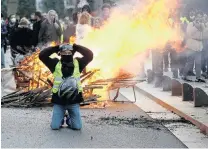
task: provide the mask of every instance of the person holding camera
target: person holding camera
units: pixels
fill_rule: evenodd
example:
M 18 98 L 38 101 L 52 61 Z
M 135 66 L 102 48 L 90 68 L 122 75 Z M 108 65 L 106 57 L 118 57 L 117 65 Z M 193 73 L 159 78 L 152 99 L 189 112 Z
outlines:
M 80 107 L 79 103 L 83 102 L 82 90 L 80 78 L 80 75 L 84 68 L 91 62 L 93 58 L 93 54 L 88 48 L 75 44 L 71 45 L 67 44 L 63 44 L 63 45 L 52 47 L 47 48 L 41 51 L 39 55 L 40 60 L 46 65 L 53 74 L 54 80 L 52 90 L 53 96 L 52 94 L 53 111 L 51 126 L 52 130 L 59 130 L 64 123 L 65 111 L 68 110 L 68 115 L 66 119 L 66 124 L 72 129 L 76 130 L 80 130 L 82 127 L 80 112 Z M 56 58 L 50 58 L 50 54 L 56 53 L 62 56 L 60 60 Z M 72 58 L 76 52 L 80 53 L 82 56 L 82 58 Z
M 39 38 L 38 42 L 43 44 L 43 45 L 53 41 L 54 42 L 59 43 L 61 38 L 62 32 L 61 25 L 59 21 L 58 20 L 58 16 L 55 10 L 50 10 L 48 13 L 47 19 L 46 19 L 41 23 L 41 27 L 39 33 L 39 37 L 37 38 Z

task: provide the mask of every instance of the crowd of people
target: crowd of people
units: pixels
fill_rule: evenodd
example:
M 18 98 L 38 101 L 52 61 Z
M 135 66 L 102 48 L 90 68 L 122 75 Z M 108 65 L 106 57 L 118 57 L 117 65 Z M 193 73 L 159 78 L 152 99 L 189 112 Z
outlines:
M 188 15 L 177 14 L 176 16 L 170 16 L 171 23 L 172 27 L 179 27 L 181 31 L 182 35 L 182 41 L 175 41 L 178 43 L 178 47 L 173 46 L 177 44 L 171 42 L 167 43 L 165 49 L 161 52 L 157 50 L 152 50 L 152 65 L 154 80 L 154 84 L 156 88 L 162 85 L 162 81 L 164 73 L 169 71 L 171 69 L 173 75 L 172 78 L 180 78 L 186 81 L 197 82 L 205 82 L 208 77 L 208 19 L 207 14 L 199 10 L 195 9 L 191 9 L 188 11 Z
M 1 28 L 2 42 L 1 46 L 2 52 L 2 68 L 5 68 L 4 58 L 3 56 L 6 51 L 8 43 L 10 44 L 12 57 L 15 58 L 16 54 L 27 54 L 29 50 L 33 51 L 34 47 L 46 45 L 46 44 L 51 42 L 62 43 L 68 43 L 73 42 L 79 44 L 84 37 L 94 28 L 98 28 L 104 24 L 109 18 L 111 10 L 111 6 L 108 4 L 104 4 L 102 8 L 102 16 L 92 16 L 90 6 L 86 5 L 74 12 L 71 18 L 67 16 L 63 19 L 59 17 L 55 10 L 51 10 L 47 13 L 36 12 L 28 19 L 24 17 L 20 19 L 15 15 L 11 15 L 6 21 L 2 15 Z M 205 82 L 208 77 L 208 15 L 200 10 L 190 9 L 186 15 L 170 13 L 171 27 L 177 27 L 179 26 L 183 33 L 183 41 L 180 46 L 182 50 L 179 51 L 173 47 L 173 42 L 168 42 L 165 49 L 162 53 L 157 50 L 152 50 L 152 67 L 155 78 L 155 86 L 160 86 L 163 74 L 165 72 L 169 71 L 169 67 L 173 73 L 173 77 L 176 78 L 180 77 L 187 81 Z M 196 76 L 196 80 L 190 79 L 190 76 Z M 74 41 L 72 37 L 76 37 Z
M 76 36 L 76 40 L 73 42 L 80 43 L 80 40 L 84 38 L 84 36 L 94 28 L 98 28 L 109 18 L 111 6 L 108 4 L 104 4 L 102 8 L 102 16 L 96 17 L 92 17 L 91 12 L 89 5 L 85 5 L 76 12 L 74 12 L 71 18 L 67 16 L 64 18 L 60 18 L 55 10 L 51 10 L 47 13 L 42 13 L 38 11 L 33 14 L 31 14 L 30 18 L 22 17 L 21 19 L 16 15 L 10 15 L 7 19 L 1 14 L 1 30 L 2 40 L 1 44 L 2 56 L 1 55 L 2 60 L 1 64 L 3 69 L 5 67 L 4 54 L 6 52 L 8 45 L 10 45 L 12 58 L 15 59 L 16 55 L 19 54 L 24 55 L 31 51 L 35 51 L 35 47 L 42 47 L 47 44 L 53 42 L 59 44 L 64 43 L 68 43 L 72 42 L 72 38 Z
M 25 55 L 35 50 L 35 47 L 41 47 L 41 50 L 39 54 L 39 58 L 51 72 L 53 74 L 54 78 L 52 90 L 52 99 L 51 101 L 54 105 L 51 126 L 52 130 L 59 130 L 65 122 L 72 130 L 79 130 L 82 128 L 82 124 L 80 110 L 80 102 L 85 101 L 82 94 L 83 90 L 81 84 L 80 77 L 85 68 L 93 59 L 93 52 L 89 49 L 81 45 L 80 44 L 82 39 L 91 31 L 96 28 L 98 28 L 108 20 L 111 8 L 109 4 L 104 4 L 102 8 L 102 16 L 98 17 L 93 17 L 91 14 L 90 8 L 87 4 L 82 8 L 73 14 L 73 18 L 65 17 L 64 19 L 60 19 L 56 11 L 51 9 L 46 15 L 39 12 L 32 14 L 30 20 L 24 17 L 19 20 L 15 15 L 10 16 L 7 23 L 2 17 L 2 47 L 2 57 L 4 57 L 8 43 L 11 47 L 11 54 L 14 59 L 19 55 Z M 61 59 L 49 57 L 53 54 L 58 54 Z M 83 56 L 74 58 L 75 53 L 81 54 Z M 5 67 L 4 58 L 1 67 Z M 57 44 L 51 47 L 51 43 L 55 43 Z M 67 109 L 68 115 L 64 114 Z M 71 40 L 76 37 L 74 41 Z
M 65 121 L 69 128 L 76 130 L 80 130 L 82 126 L 79 103 L 84 101 L 82 94 L 83 89 L 81 85 L 80 78 L 81 74 L 89 63 L 93 60 L 93 52 L 89 49 L 80 45 L 85 36 L 94 29 L 98 29 L 107 22 L 110 17 L 111 7 L 108 3 L 102 6 L 102 16 L 91 16 L 91 11 L 89 5 L 84 6 L 74 13 L 72 19 L 66 16 L 64 19 L 60 19 L 56 11 L 51 9 L 47 14 L 39 12 L 36 12 L 28 19 L 24 17 L 20 19 L 15 15 L 11 15 L 6 21 L 2 15 L 1 18 L 1 65 L 3 69 L 5 66 L 4 54 L 7 49 L 7 45 L 11 45 L 11 54 L 14 59 L 18 54 L 25 55 L 35 50 L 35 47 L 42 47 L 39 58 L 50 70 L 54 77 L 54 80 L 52 90 L 52 103 L 54 104 L 51 128 L 54 130 L 59 130 Z M 181 78 L 187 81 L 205 82 L 208 77 L 208 15 L 198 10 L 191 9 L 188 14 L 184 16 L 178 14 L 172 13 L 168 20 L 171 27 L 178 28 L 182 31 L 181 36 L 183 38 L 175 41 L 169 41 L 163 50 L 155 49 L 152 50 L 152 69 L 155 87 L 161 87 L 164 73 L 167 72 L 171 69 L 174 78 Z M 60 54 L 61 59 L 53 58 L 49 57 L 54 53 Z M 79 58 L 74 58 L 75 53 L 79 53 L 83 56 Z M 52 41 L 58 44 L 55 46 L 47 46 L 48 42 L 50 45 Z M 189 79 L 189 76 L 195 76 L 196 80 Z M 68 115 L 64 115 L 66 110 L 68 110 Z M 71 43 L 69 44 L 62 44 L 64 43 Z

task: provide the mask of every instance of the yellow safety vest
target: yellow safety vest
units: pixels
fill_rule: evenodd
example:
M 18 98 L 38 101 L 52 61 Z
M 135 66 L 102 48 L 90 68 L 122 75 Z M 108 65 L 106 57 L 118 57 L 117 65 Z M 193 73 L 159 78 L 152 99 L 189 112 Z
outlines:
M 54 84 L 52 89 L 52 93 L 56 93 L 58 92 L 59 88 L 60 85 L 63 80 L 62 78 L 63 76 L 61 69 L 62 67 L 61 61 L 59 61 L 55 67 L 55 71 L 53 72 L 54 80 Z M 74 66 L 74 71 L 72 76 L 77 79 L 78 91 L 81 92 L 83 91 L 81 84 L 80 78 L 79 63 L 77 59 L 75 59 L 73 60 Z
M 188 24 L 189 22 L 187 18 L 185 17 L 181 17 L 180 19 L 183 24 L 186 23 Z

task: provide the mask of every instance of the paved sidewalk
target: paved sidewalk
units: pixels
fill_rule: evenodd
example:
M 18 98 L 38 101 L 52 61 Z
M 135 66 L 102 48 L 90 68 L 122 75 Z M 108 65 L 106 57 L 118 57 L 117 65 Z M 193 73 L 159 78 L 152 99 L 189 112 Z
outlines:
M 182 99 L 181 97 L 177 97 L 171 96 L 171 93 L 169 92 L 165 92 L 160 88 L 154 88 L 152 84 L 149 84 L 145 82 L 137 84 L 137 90 L 156 102 L 171 111 L 172 111 L 178 115 L 185 118 L 187 120 L 188 120 L 199 128 L 200 128 L 201 132 L 207 134 L 208 134 L 208 107 L 194 107 L 193 102 L 187 101 L 182 101 Z

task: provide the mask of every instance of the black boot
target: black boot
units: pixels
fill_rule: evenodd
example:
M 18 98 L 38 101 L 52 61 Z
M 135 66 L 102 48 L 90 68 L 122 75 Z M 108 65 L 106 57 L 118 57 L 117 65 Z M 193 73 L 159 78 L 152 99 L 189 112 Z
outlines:
M 206 82 L 204 79 L 200 78 L 196 78 L 196 80 L 195 82 L 207 83 Z

